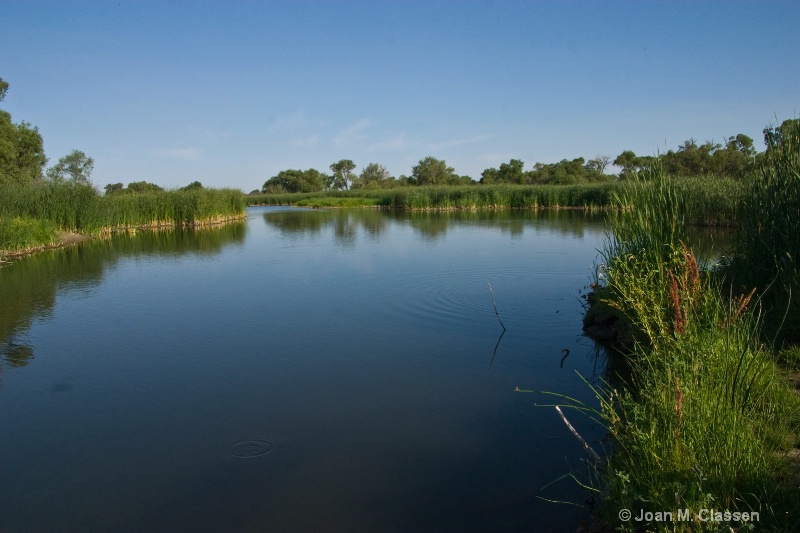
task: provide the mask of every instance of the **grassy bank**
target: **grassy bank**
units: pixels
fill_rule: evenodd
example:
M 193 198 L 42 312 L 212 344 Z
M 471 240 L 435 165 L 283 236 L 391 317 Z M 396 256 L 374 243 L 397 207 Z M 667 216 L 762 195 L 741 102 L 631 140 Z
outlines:
M 244 216 L 246 203 L 240 191 L 232 189 L 206 189 L 178 190 L 101 196 L 92 187 L 68 184 L 44 183 L 26 187 L 4 185 L 0 191 L 0 249 L 9 250 L 52 244 L 57 237 L 57 231 L 77 232 L 87 234 L 98 234 L 122 229 L 165 226 L 190 226 L 219 222 Z
M 597 518 L 610 531 L 747 531 L 800 531 L 800 480 L 797 475 L 796 447 L 800 446 L 800 402 L 775 360 L 796 361 L 796 348 L 778 345 L 765 331 L 776 331 L 777 314 L 764 313 L 772 298 L 762 283 L 730 284 L 731 266 L 722 271 L 703 271 L 686 243 L 686 223 L 693 213 L 680 183 L 671 182 L 657 173 L 646 181 L 635 182 L 615 199 L 616 205 L 635 207 L 614 211 L 611 230 L 599 271 L 594 305 L 616 316 L 616 329 L 629 331 L 627 352 L 608 357 L 626 359 L 625 378 L 610 376 L 608 384 L 596 390 L 601 407 L 596 416 L 607 428 L 613 441 L 604 464 L 598 465 L 595 489 L 600 500 Z M 800 149 L 786 158 L 773 157 L 747 187 L 738 208 L 759 211 L 759 225 L 739 225 L 740 243 L 754 241 L 763 246 L 753 259 L 742 246 L 734 251 L 735 272 L 756 269 L 762 260 L 798 257 L 797 239 L 764 239 L 764 227 L 777 227 L 779 236 L 789 227 L 779 225 L 782 219 L 797 221 L 800 186 L 796 171 L 786 161 L 797 162 Z M 620 520 L 623 508 L 634 515 L 689 509 L 690 522 Z M 796 271 L 779 262 L 771 277 L 782 284 L 776 291 L 798 289 Z M 749 523 L 731 520 L 703 521 L 702 509 L 751 514 Z M 784 201 L 772 201 L 770 197 L 780 192 Z
M 613 201 L 633 185 L 629 182 L 608 182 L 602 183 L 571 185 L 487 185 L 432 187 L 404 187 L 382 190 L 321 191 L 313 193 L 303 193 L 248 196 L 248 204 L 253 205 L 287 205 L 317 207 L 349 207 L 372 206 L 400 209 L 419 210 L 452 210 L 570 208 L 597 211 L 621 207 Z M 681 208 L 688 223 L 704 225 L 730 225 L 735 221 L 737 210 L 744 189 L 741 183 L 735 180 L 705 177 L 679 179 L 675 181 L 676 189 L 681 198 Z

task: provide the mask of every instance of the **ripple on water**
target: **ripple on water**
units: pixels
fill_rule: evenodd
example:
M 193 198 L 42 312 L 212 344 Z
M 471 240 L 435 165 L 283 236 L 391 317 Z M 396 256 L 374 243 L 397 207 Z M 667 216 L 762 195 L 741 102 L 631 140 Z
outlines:
M 268 454 L 273 450 L 274 446 L 272 442 L 268 440 L 254 439 L 240 442 L 232 446 L 230 451 L 231 455 L 240 458 L 256 458 Z

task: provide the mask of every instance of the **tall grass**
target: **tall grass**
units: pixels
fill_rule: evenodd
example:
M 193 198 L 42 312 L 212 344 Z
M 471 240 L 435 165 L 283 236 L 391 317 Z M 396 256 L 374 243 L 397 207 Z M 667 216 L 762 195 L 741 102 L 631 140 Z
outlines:
M 3 186 L 0 190 L 0 217 L 12 218 L 19 217 L 52 223 L 61 230 L 94 233 L 134 227 L 172 225 L 195 225 L 244 216 L 246 203 L 240 191 L 232 189 L 200 189 L 151 192 L 133 194 L 100 196 L 92 187 L 67 184 L 42 183 L 27 187 Z
M 383 190 L 320 191 L 312 193 L 302 193 L 247 196 L 248 205 L 347 206 L 361 206 L 374 205 L 389 208 L 415 210 L 452 210 L 570 208 L 590 210 L 605 210 L 620 207 L 614 200 L 631 188 L 637 190 L 659 185 L 624 181 L 617 182 L 564 185 L 488 185 L 421 187 L 401 187 Z M 704 177 L 676 179 L 675 194 L 681 197 L 681 210 L 687 223 L 701 225 L 729 225 L 734 222 L 739 202 L 743 192 L 741 184 L 735 180 Z
M 736 296 L 725 290 L 718 278 L 701 270 L 691 249 L 686 246 L 687 197 L 676 182 L 665 179 L 657 170 L 646 180 L 637 180 L 615 200 L 617 207 L 603 254 L 597 297 L 618 314 L 635 339 L 627 356 L 630 373 L 625 379 L 596 390 L 601 406 L 599 414 L 614 439 L 609 457 L 599 472 L 597 490 L 602 502 L 597 515 L 609 527 L 622 531 L 718 531 L 743 524 L 695 521 L 691 523 L 620 521 L 619 511 L 626 508 L 634 514 L 689 509 L 693 518 L 703 509 L 759 513 L 758 530 L 785 531 L 800 527 L 800 489 L 788 476 L 787 453 L 798 441 L 800 414 L 797 397 L 779 378 L 770 353 L 757 341 L 761 320 L 757 296 L 751 293 Z
M 751 177 L 741 208 L 739 229 L 737 233 L 736 252 L 727 272 L 733 282 L 744 290 L 754 287 L 766 292 L 767 311 L 771 333 L 793 342 L 800 342 L 800 122 L 793 122 L 784 135 L 780 143 L 773 142 L 769 147 L 760 169 Z

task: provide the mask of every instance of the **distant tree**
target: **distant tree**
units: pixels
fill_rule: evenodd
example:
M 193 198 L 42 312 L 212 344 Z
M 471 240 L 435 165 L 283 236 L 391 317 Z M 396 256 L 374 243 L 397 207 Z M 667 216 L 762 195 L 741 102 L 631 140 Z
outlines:
M 43 175 L 43 168 L 46 164 L 47 160 L 44 153 L 42 137 L 36 128 L 25 122 L 16 125 L 12 123 L 10 114 L 0 109 L 0 183 L 7 183 L 28 184 L 41 179 Z M 4 99 L 10 85 L 0 77 L 0 101 Z
M 124 192 L 124 187 L 123 183 L 115 183 L 113 184 L 107 184 L 104 188 L 106 195 L 117 194 Z
M 384 187 L 387 182 L 392 179 L 392 177 L 387 169 L 382 165 L 375 163 L 369 163 L 362 171 L 356 180 L 353 184 L 353 188 L 371 188 L 371 189 Z
M 182 190 L 187 190 L 202 189 L 204 188 L 201 182 L 197 181 L 195 181 L 182 188 Z
M 524 183 L 525 178 L 523 172 L 524 162 L 517 159 L 511 159 L 508 164 L 505 163 L 501 164 L 497 174 L 497 180 L 506 183 Z
M 609 155 L 602 155 L 598 154 L 592 159 L 587 162 L 587 168 L 593 170 L 597 170 L 599 173 L 604 174 L 606 169 L 610 163 L 611 159 Z
M 138 182 L 133 182 L 129 183 L 126 191 L 124 192 L 133 193 L 158 192 L 165 190 L 163 188 L 155 184 L 144 181 L 140 181 Z
M 478 183 L 489 185 L 498 182 L 499 174 L 499 169 L 492 167 L 484 170 L 481 174 L 481 178 Z
M 355 176 L 352 171 L 355 169 L 356 165 L 352 160 L 347 159 L 343 159 L 330 165 L 330 168 L 333 174 L 329 189 L 348 189 Z
M 419 161 L 420 162 L 412 168 L 412 177 L 418 185 L 441 185 L 448 184 L 453 177 L 457 177 L 452 167 L 448 167 L 444 160 L 439 160 L 431 156 L 429 156 Z
M 764 140 L 768 152 L 775 147 L 782 144 L 785 138 L 789 137 L 789 132 L 794 128 L 796 129 L 800 124 L 800 119 L 789 119 L 782 122 L 781 126 L 769 126 L 763 130 Z
M 93 170 L 94 164 L 94 160 L 81 151 L 74 149 L 71 153 L 63 157 L 53 166 L 48 169 L 46 175 L 49 180 L 55 182 L 63 182 L 67 181 L 77 185 L 91 185 L 90 177 Z
M 290 192 L 288 193 L 301 192 L 314 192 L 323 190 L 325 187 L 325 175 L 312 168 L 306 171 L 298 170 L 283 170 L 265 182 L 262 188 L 263 192 L 267 193 Z

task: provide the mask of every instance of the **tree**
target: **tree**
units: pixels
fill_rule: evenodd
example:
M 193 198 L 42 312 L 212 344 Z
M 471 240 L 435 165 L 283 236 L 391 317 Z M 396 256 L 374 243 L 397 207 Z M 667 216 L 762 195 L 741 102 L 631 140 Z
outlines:
M 54 182 L 61 182 L 68 181 L 76 185 L 87 185 L 92 186 L 90 178 L 94 165 L 94 160 L 81 151 L 77 150 L 73 150 L 70 154 L 61 158 L 55 165 L 47 170 L 47 178 Z
M 134 193 L 155 192 L 159 192 L 165 190 L 156 184 L 151 183 L 144 181 L 140 181 L 138 182 L 132 182 L 128 184 L 127 190 L 122 192 Z
M 602 155 L 598 154 L 592 159 L 587 162 L 587 169 L 595 170 L 602 174 L 605 173 L 605 170 L 610 163 L 611 158 L 607 155 Z
M 123 183 L 116 183 L 112 184 L 107 184 L 104 188 L 106 195 L 118 194 L 124 192 L 124 187 Z
M 453 168 L 447 166 L 445 160 L 439 160 L 431 156 L 429 156 L 419 161 L 417 165 L 412 168 L 412 178 L 420 185 L 443 185 L 449 183 L 452 178 L 459 178 L 455 173 Z
M 347 159 L 343 159 L 335 163 L 331 164 L 330 167 L 333 173 L 333 178 L 330 185 L 330 188 L 335 189 L 348 189 L 350 184 L 355 176 L 352 171 L 355 169 L 356 165 L 352 160 Z
M 497 178 L 500 181 L 507 183 L 524 183 L 525 178 L 523 172 L 524 162 L 516 159 L 511 159 L 508 164 L 504 163 L 500 165 Z
M 325 186 L 325 175 L 312 168 L 305 171 L 297 170 L 283 170 L 265 182 L 262 188 L 263 193 L 272 193 L 287 192 L 291 193 L 300 192 L 314 192 L 323 190 Z
M 182 190 L 188 191 L 189 190 L 202 189 L 204 188 L 201 182 L 197 181 L 195 181 L 182 188 Z
M 789 137 L 793 127 L 796 130 L 800 125 L 800 119 L 789 119 L 782 122 L 781 126 L 769 126 L 763 130 L 764 137 L 764 141 L 768 151 L 782 144 L 785 138 Z
M 392 177 L 386 168 L 379 164 L 375 163 L 370 163 L 362 171 L 358 178 L 358 182 L 353 184 L 353 188 L 380 188 L 387 182 L 392 179 Z
M 42 170 L 47 161 L 44 153 L 42 137 L 36 128 L 25 122 L 16 125 L 12 123 L 10 114 L 0 109 L 0 183 L 13 183 L 26 185 L 42 178 L 44 174 Z M 0 102 L 4 99 L 7 93 L 9 84 L 0 77 Z

